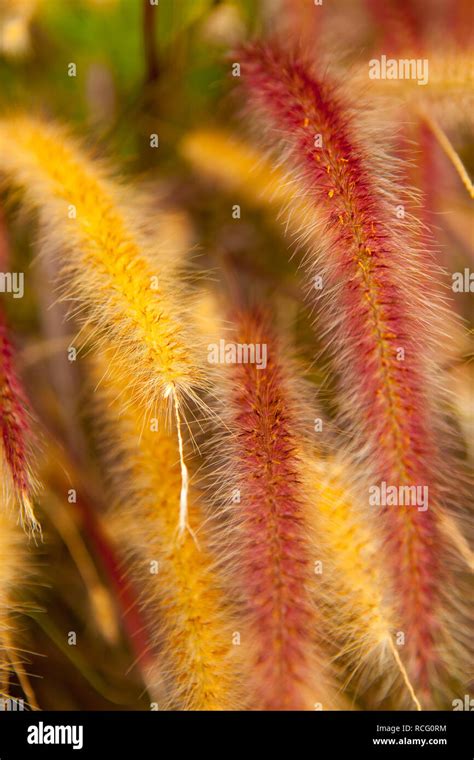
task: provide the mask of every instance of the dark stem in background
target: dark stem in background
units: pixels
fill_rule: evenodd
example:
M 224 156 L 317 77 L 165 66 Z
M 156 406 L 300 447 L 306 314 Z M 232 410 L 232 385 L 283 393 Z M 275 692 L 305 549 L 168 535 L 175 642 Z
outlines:
M 117 606 L 122 624 L 135 659 L 133 664 L 139 668 L 146 686 L 146 670 L 152 659 L 152 645 L 147 633 L 145 621 L 139 607 L 138 592 L 124 570 L 116 550 L 104 529 L 99 514 L 105 514 L 96 491 L 98 487 L 90 484 L 81 486 L 75 506 L 77 516 L 79 517 L 78 526 L 93 550 L 93 557 L 98 560 L 98 564 L 104 571 Z M 81 465 L 60 437 L 56 437 L 51 429 L 44 425 L 49 436 L 64 453 L 70 466 L 75 469 Z M 51 478 L 51 486 L 58 495 L 64 494 L 64 485 L 62 474 L 69 474 L 58 467 L 56 478 Z
M 160 68 L 156 44 L 155 27 L 155 20 L 158 14 L 158 6 L 151 5 L 149 0 L 143 0 L 143 36 L 145 63 L 145 84 L 148 85 L 155 83 L 158 79 L 160 74 Z

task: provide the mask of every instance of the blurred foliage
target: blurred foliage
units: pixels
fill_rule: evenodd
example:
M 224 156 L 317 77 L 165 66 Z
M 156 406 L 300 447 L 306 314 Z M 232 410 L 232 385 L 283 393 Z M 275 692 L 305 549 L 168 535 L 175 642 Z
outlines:
M 236 43 L 277 26 L 278 14 L 290 24 L 303 6 L 299 0 L 160 0 L 150 23 L 146 0 L 0 0 L 0 113 L 16 108 L 43 112 L 71 125 L 99 154 L 112 157 L 121 170 L 151 184 L 163 205 L 182 208 L 191 219 L 194 267 L 214 272 L 237 269 L 245 285 L 260 299 L 277 294 L 286 329 L 298 334 L 298 349 L 309 367 L 306 377 L 321 389 L 321 401 L 330 417 L 335 403 L 323 369 L 312 364 L 313 351 L 322 349 L 297 289 L 298 260 L 287 257 L 289 245 L 282 234 L 282 225 L 243 194 L 237 196 L 244 212 L 237 230 L 230 213 L 237 194 L 231 189 L 224 189 L 190 166 L 179 152 L 182 135 L 208 124 L 224 125 L 241 137 L 246 127 L 239 120 L 232 93 L 229 52 Z M 113 646 L 103 640 L 91 620 L 87 597 L 69 550 L 47 515 L 41 515 L 48 526 L 48 552 L 39 560 L 44 574 L 37 592 L 39 610 L 32 612 L 31 648 L 43 656 L 33 656 L 29 671 L 41 677 L 33 682 L 40 704 L 47 709 L 146 709 L 150 704 L 136 665 L 136 657 L 124 631 Z M 27 289 L 21 304 L 7 300 L 5 305 L 23 356 L 26 385 L 35 391 L 36 414 L 67 447 L 75 448 L 73 460 L 81 465 L 84 482 L 91 484 L 93 506 L 102 486 L 87 421 L 67 418 L 51 377 L 53 366 L 48 341 L 61 340 L 64 348 L 75 327 L 63 328 L 50 335 L 39 317 L 39 289 Z M 473 256 L 463 190 L 451 175 L 446 182 L 447 206 L 459 225 L 455 231 L 437 211 L 438 238 L 448 249 L 453 268 L 462 269 Z M 365 60 L 367 49 L 376 44 L 381 31 L 367 22 L 365 4 L 347 1 L 328 5 L 327 13 L 335 17 L 334 36 L 348 35 L 352 42 L 344 57 Z M 18 210 L 15 194 L 0 195 L 0 207 L 5 211 L 12 254 L 17 270 L 31 272 L 41 286 L 47 275 L 36 262 L 31 264 L 36 248 L 35 229 Z M 473 144 L 463 124 L 458 135 L 462 159 L 469 170 L 474 166 Z M 81 654 L 64 644 L 64 630 L 77 630 L 83 638 Z M 92 557 L 97 551 L 83 517 L 77 521 Z M 455 304 L 463 317 L 470 318 L 471 301 L 462 293 Z M 150 148 L 151 133 L 159 134 L 160 151 Z M 39 337 L 40 349 L 30 355 L 31 343 Z M 53 286 L 45 301 L 51 306 L 56 297 Z M 321 41 L 321 31 L 315 27 L 314 48 Z M 76 76 L 67 75 L 70 63 L 76 65 Z M 53 312 L 59 325 L 65 314 Z M 106 583 L 106 574 L 98 561 L 100 575 Z M 464 344 L 458 353 L 468 353 Z M 81 429 L 77 436 L 70 429 Z

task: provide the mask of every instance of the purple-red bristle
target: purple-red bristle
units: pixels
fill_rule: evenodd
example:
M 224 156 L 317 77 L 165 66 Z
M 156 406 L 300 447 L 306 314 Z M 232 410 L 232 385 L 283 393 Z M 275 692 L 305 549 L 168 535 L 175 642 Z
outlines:
M 428 485 L 431 507 L 424 512 L 411 508 L 385 510 L 386 530 L 399 600 L 400 624 L 406 635 L 406 651 L 411 673 L 422 692 L 429 691 L 433 669 L 441 665 L 438 643 L 440 586 L 438 558 L 441 542 L 435 511 L 440 508 L 439 455 L 432 422 L 430 364 L 425 346 L 431 341 L 426 316 L 419 316 L 420 292 L 426 284 L 420 266 L 426 262 L 407 233 L 405 246 L 399 231 L 394 233 L 394 212 L 370 167 L 370 150 L 360 137 L 351 106 L 345 104 L 341 91 L 325 75 L 319 79 L 303 61 L 269 46 L 255 45 L 244 48 L 238 55 L 251 105 L 271 125 L 271 135 L 282 138 L 285 156 L 292 172 L 297 171 L 308 201 L 314 204 L 320 234 L 315 244 L 322 249 L 322 256 L 306 255 L 310 273 L 323 273 L 325 288 L 333 297 L 330 313 L 334 324 L 328 325 L 336 345 L 333 354 L 341 372 L 343 397 L 348 398 L 344 419 L 356 425 L 356 440 L 370 452 L 370 466 L 378 478 L 396 486 Z M 313 243 L 315 238 L 311 229 L 302 231 Z M 402 347 L 404 360 L 397 358 Z M 315 135 L 323 138 L 316 146 Z

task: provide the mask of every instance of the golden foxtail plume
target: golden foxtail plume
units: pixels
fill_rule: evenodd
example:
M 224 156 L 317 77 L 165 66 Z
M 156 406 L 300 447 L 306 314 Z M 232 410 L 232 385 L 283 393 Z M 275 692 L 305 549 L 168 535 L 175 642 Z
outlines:
M 169 283 L 166 264 L 148 251 L 148 237 L 124 210 L 125 193 L 132 193 L 113 180 L 102 165 L 91 158 L 62 127 L 24 116 L 0 119 L 0 171 L 8 182 L 22 186 L 27 202 L 34 208 L 39 208 L 49 247 L 57 250 L 63 285 L 63 298 L 73 303 L 73 312 L 84 324 L 98 346 L 113 345 L 115 352 L 123 357 L 129 369 L 126 375 L 130 396 L 142 405 L 144 417 L 170 414 L 169 404 L 181 413 L 190 401 L 202 406 L 197 390 L 205 385 L 204 373 L 197 358 L 198 352 L 185 327 L 186 300 L 175 280 Z
M 106 361 L 94 359 L 94 376 L 97 383 L 96 396 L 100 400 L 101 418 L 105 418 L 105 441 L 113 441 L 113 459 L 122 478 L 117 486 L 118 503 L 111 518 L 114 538 L 128 560 L 130 571 L 143 588 L 141 602 L 147 614 L 150 634 L 157 648 L 154 666 L 150 667 L 148 681 L 152 693 L 164 683 L 165 699 L 169 707 L 193 710 L 220 710 L 237 708 L 244 704 L 237 662 L 239 647 L 233 645 L 234 623 L 213 553 L 212 526 L 202 507 L 199 494 L 192 482 L 182 476 L 184 440 L 161 428 L 156 418 L 141 424 L 139 410 L 123 400 L 122 374 L 109 354 Z M 183 495 L 184 482 L 187 490 L 189 530 L 178 534 L 176 529 L 175 504 Z M 176 426 L 182 425 L 177 411 Z
M 23 116 L 0 119 L 0 171 L 9 182 L 21 186 L 30 205 L 41 210 L 51 246 L 58 250 L 60 270 L 65 281 L 65 298 L 75 302 L 79 316 L 88 307 L 84 321 L 95 327 L 97 340 L 118 346 L 133 370 L 130 374 L 131 391 L 152 411 L 160 407 L 171 386 L 180 397 L 197 398 L 193 389 L 203 384 L 203 374 L 195 360 L 196 352 L 186 332 L 180 309 L 180 295 L 167 280 L 166 267 L 153 268 L 146 254 L 147 240 L 140 233 L 139 225 L 128 217 L 124 207 L 125 194 L 132 192 L 110 178 L 110 173 L 98 162 L 94 160 L 59 126 Z
M 385 699 L 394 688 L 395 676 L 398 670 L 408 696 L 407 704 L 414 704 L 418 711 L 421 707 L 395 644 L 395 607 L 389 581 L 382 559 L 382 541 L 358 493 L 356 474 L 347 461 L 312 456 L 305 459 L 305 470 L 308 488 L 313 497 L 312 528 L 320 551 L 317 596 L 323 610 L 329 639 L 335 648 L 337 659 L 342 658 L 348 673 L 348 684 L 354 679 L 357 687 L 366 689 L 377 681 L 379 685 L 375 692 L 377 700 Z

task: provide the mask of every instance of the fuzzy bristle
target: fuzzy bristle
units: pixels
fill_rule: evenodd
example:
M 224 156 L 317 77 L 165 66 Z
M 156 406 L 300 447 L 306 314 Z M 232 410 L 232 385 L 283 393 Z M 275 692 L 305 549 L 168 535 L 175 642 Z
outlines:
M 13 493 L 19 506 L 19 520 L 28 532 L 34 533 L 41 530 L 34 513 L 33 502 L 37 487 L 32 467 L 32 445 L 33 437 L 25 394 L 13 365 L 13 349 L 7 333 L 7 328 L 2 314 L 0 312 L 0 433 L 1 437 L 0 458 L 4 458 L 6 466 L 2 483 L 5 501 L 9 500 L 9 492 Z
M 367 470 L 367 501 L 371 484 L 428 488 L 429 508 L 381 506 L 373 517 L 382 521 L 398 604 L 398 624 L 406 639 L 402 654 L 411 680 L 423 697 L 425 706 L 432 704 L 437 686 L 450 677 L 450 641 L 458 621 L 448 620 L 443 604 L 445 577 L 440 564 L 445 546 L 437 515 L 441 510 L 446 487 L 438 444 L 439 432 L 435 405 L 443 375 L 436 361 L 437 329 L 442 311 L 426 270 L 436 270 L 430 255 L 418 246 L 417 232 L 409 215 L 397 219 L 397 205 L 404 194 L 394 181 L 395 171 L 377 136 L 371 134 L 342 88 L 300 60 L 269 46 L 254 45 L 239 52 L 244 82 L 252 108 L 283 142 L 282 153 L 293 177 L 295 172 L 315 212 L 300 235 L 307 246 L 306 264 L 311 280 L 319 275 L 324 289 L 310 288 L 331 345 L 334 363 L 341 376 L 341 428 L 349 429 Z
M 156 646 L 155 663 L 149 670 L 149 683 L 152 693 L 163 693 L 166 706 L 176 709 L 197 710 L 216 710 L 235 709 L 242 705 L 242 694 L 237 662 L 239 647 L 234 647 L 231 605 L 227 602 L 213 553 L 211 527 L 192 481 L 188 486 L 188 530 L 179 535 L 175 511 L 182 491 L 182 475 L 177 438 L 173 433 L 155 427 L 156 420 L 141 425 L 139 410 L 123 401 L 122 375 L 115 373 L 115 363 L 95 360 L 94 375 L 98 383 L 96 393 L 101 402 L 100 418 L 104 420 L 106 442 L 114 441 L 113 462 L 122 476 L 125 472 L 125 482 L 121 479 L 117 492 L 118 504 L 111 515 L 113 538 L 128 561 L 130 573 L 142 587 L 141 602 L 149 623 L 149 633 Z
M 21 671 L 23 657 L 17 643 L 17 617 L 22 608 L 18 593 L 19 589 L 24 586 L 28 571 L 28 560 L 25 554 L 25 544 L 24 535 L 14 519 L 11 506 L 6 503 L 5 496 L 0 496 L 2 502 L 0 510 L 0 699 L 8 697 L 10 675 L 14 670 Z M 5 470 L 5 466 L 0 463 L 0 475 L 2 479 L 9 476 Z
M 157 255 L 149 256 L 147 236 L 140 231 L 140 223 L 125 212 L 125 198 L 133 192 L 110 179 L 110 173 L 59 126 L 23 116 L 0 119 L 0 171 L 8 182 L 21 186 L 30 205 L 41 210 L 41 217 L 49 250 L 56 249 L 62 277 L 64 299 L 73 302 L 74 314 L 80 318 L 87 308 L 83 321 L 95 331 L 95 341 L 113 346 L 128 362 L 132 396 L 137 396 L 147 410 L 156 413 L 168 404 L 164 399 L 171 387 L 181 397 L 200 402 L 196 390 L 204 383 L 202 371 L 197 362 L 194 345 L 187 335 L 182 317 L 184 300 L 175 284 L 168 281 L 166 266 L 156 266 Z M 150 244 L 157 249 L 156 235 Z M 169 240 L 165 255 L 169 255 Z
M 245 313 L 236 316 L 235 343 L 246 346 L 266 346 L 267 360 L 265 367 L 250 363 L 235 363 L 228 369 L 225 422 L 230 431 L 227 486 L 240 497 L 231 507 L 230 520 L 235 524 L 238 564 L 236 571 L 237 581 L 246 606 L 248 630 L 252 650 L 251 673 L 256 709 L 296 710 L 301 709 L 332 709 L 338 704 L 338 698 L 321 666 L 318 635 L 320 621 L 313 594 L 314 575 L 312 550 L 308 521 L 309 504 L 305 489 L 297 430 L 296 403 L 288 386 L 288 377 L 278 341 L 271 332 L 268 319 L 258 314 Z
M 393 690 L 396 671 L 400 674 L 402 680 L 406 685 L 408 677 L 395 650 L 395 606 L 384 564 L 381 559 L 382 549 L 381 537 L 369 518 L 368 512 L 355 486 L 357 478 L 347 461 L 313 457 L 306 460 L 305 467 L 309 489 L 314 498 L 313 511 L 313 528 L 320 550 L 320 584 L 317 590 L 317 597 L 324 611 L 326 627 L 337 657 L 343 660 L 348 676 L 348 683 L 358 690 L 363 682 L 365 690 L 384 674 L 384 692 L 380 694 L 380 688 L 375 690 L 376 701 L 386 697 L 389 690 Z M 408 684 L 407 702 L 420 707 L 412 686 Z

